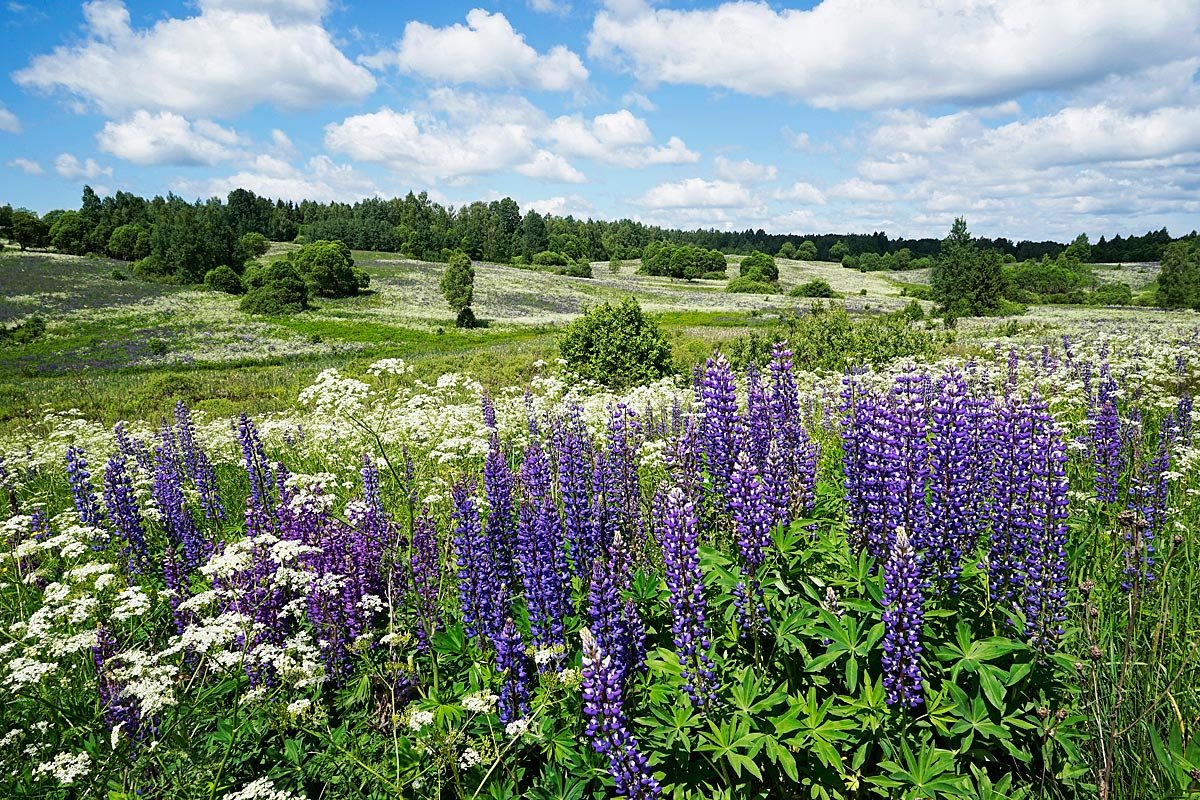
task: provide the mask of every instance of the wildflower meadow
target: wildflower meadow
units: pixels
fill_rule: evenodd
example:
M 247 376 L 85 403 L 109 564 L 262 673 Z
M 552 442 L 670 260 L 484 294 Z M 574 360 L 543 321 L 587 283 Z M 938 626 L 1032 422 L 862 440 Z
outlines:
M 400 359 L 379 360 L 358 379 L 325 370 L 289 414 L 211 419 L 179 402 L 159 426 L 119 424 L 112 429 L 58 412 L 5 440 L 0 685 L 4 694 L 0 765 L 7 796 L 135 798 L 582 797 L 1043 798 L 1181 797 L 1198 788 L 1196 550 L 1192 384 L 1195 339 L 1149 349 L 1131 337 L 1066 337 L 993 343 L 970 356 L 821 375 L 796 370 L 787 344 L 775 345 L 768 367 L 734 370 L 718 352 L 692 375 L 615 393 L 546 372 L 526 385 L 492 393 L 458 374 L 425 384 Z

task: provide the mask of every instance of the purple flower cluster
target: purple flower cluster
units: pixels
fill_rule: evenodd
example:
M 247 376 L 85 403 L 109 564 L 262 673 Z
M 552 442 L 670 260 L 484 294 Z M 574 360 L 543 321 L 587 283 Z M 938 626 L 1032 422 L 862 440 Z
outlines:
M 637 800 L 661 796 L 661 787 L 650 772 L 648 761 L 638 748 L 636 740 L 629 730 L 623 703 L 623 675 L 609 651 L 586 628 L 581 632 L 582 644 L 582 684 L 583 710 L 587 720 L 586 734 L 595 752 L 609 759 L 609 773 L 614 782 L 617 795 Z
M 547 647 L 565 643 L 563 622 L 571 607 L 569 575 L 561 521 L 552 493 L 550 462 L 540 445 L 535 442 L 527 450 L 521 473 L 524 496 L 518 519 L 517 549 L 522 583 L 534 646 Z
M 154 734 L 157 727 L 156 722 L 143 717 L 139 702 L 127 693 L 122 685 L 113 676 L 110 661 L 117 652 L 117 642 L 108 628 L 102 626 L 97 629 L 97 643 L 91 650 L 97 678 L 97 689 L 104 725 L 110 731 L 120 730 L 124 735 L 138 741 Z
M 461 612 L 467 635 L 478 640 L 485 647 L 493 643 L 499 633 L 507 612 L 506 596 L 487 539 L 483 533 L 476 501 L 470 485 L 463 481 L 456 484 L 452 490 L 454 509 L 455 534 L 454 541 Z
M 1124 469 L 1124 451 L 1121 438 L 1121 424 L 1117 400 L 1117 383 L 1111 372 L 1109 365 L 1105 362 L 1101 364 L 1099 382 L 1096 394 L 1089 407 L 1088 414 L 1090 428 L 1089 441 L 1095 473 L 1095 489 L 1100 501 L 1113 503 L 1119 499 L 1120 477 Z
M 143 520 L 136 498 L 132 479 L 126 469 L 126 457 L 118 453 L 111 457 L 106 465 L 103 484 L 103 493 L 108 516 L 114 527 L 118 536 L 124 543 L 124 552 L 130 573 L 134 575 L 144 573 L 149 567 L 150 560 Z
M 920 639 L 923 627 L 923 602 L 921 568 L 919 557 L 906 531 L 901 528 L 896 532 L 891 550 L 884 566 L 883 615 L 885 630 L 882 646 L 883 680 L 889 705 L 916 708 L 923 704 L 920 658 L 922 650 Z
M 682 667 L 686 690 L 695 707 L 710 707 L 716 703 L 716 680 L 715 667 L 709 654 L 712 642 L 707 620 L 708 609 L 698 550 L 698 521 L 694 506 L 679 487 L 663 488 L 657 496 L 657 509 L 660 522 L 660 545 L 662 550 L 665 576 L 673 612 L 672 631 L 676 652 Z
M 427 508 L 423 507 L 413 523 L 412 550 L 410 558 L 411 580 L 417 615 L 416 635 L 421 649 L 428 651 L 430 638 L 441 628 L 441 601 L 440 597 L 441 561 L 436 528 Z M 401 581 L 396 580 L 393 585 L 402 585 Z
M 515 721 L 525 716 L 529 710 L 529 680 L 528 659 L 525 649 L 525 642 L 512 617 L 507 617 L 495 642 L 496 667 L 501 676 L 501 689 L 499 697 L 498 712 L 502 722 L 507 723 Z
M 67 475 L 76 511 L 84 524 L 96 527 L 101 526 L 101 508 L 91 483 L 87 460 L 82 450 L 70 445 L 66 452 Z
M 767 502 L 763 483 L 746 450 L 738 454 L 731 476 L 728 492 L 736 544 L 743 564 L 743 580 L 736 589 L 735 601 L 738 609 L 739 624 L 743 638 L 763 629 L 768 621 L 760 581 L 759 571 L 771 546 L 771 533 L 773 520 L 771 503 Z
M 725 358 L 719 354 L 708 360 L 700 387 L 700 397 L 703 411 L 701 433 L 707 471 L 714 491 L 719 495 L 724 494 L 731 478 L 735 459 L 741 439 L 736 387 L 732 370 Z

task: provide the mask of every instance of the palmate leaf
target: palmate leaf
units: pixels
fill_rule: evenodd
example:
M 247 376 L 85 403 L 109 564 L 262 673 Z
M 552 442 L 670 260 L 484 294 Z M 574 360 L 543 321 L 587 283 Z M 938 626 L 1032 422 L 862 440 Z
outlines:
M 880 776 L 871 778 L 870 782 L 876 785 L 900 790 L 895 796 L 910 798 L 966 798 L 971 797 L 966 787 L 967 780 L 956 773 L 954 753 L 929 746 L 921 746 L 915 753 L 905 741 L 901 748 L 902 764 L 887 759 L 878 765 L 885 776 L 890 773 L 891 777 Z
M 740 779 L 742 768 L 757 778 L 763 778 L 754 758 L 764 744 L 764 734 L 750 732 L 750 721 L 743 714 L 738 714 L 719 725 L 713 721 L 709 722 L 709 732 L 700 733 L 701 742 L 696 749 L 712 753 L 716 758 L 725 760 Z
M 830 768 L 839 772 L 845 769 L 838 746 L 848 738 L 848 732 L 860 726 L 854 719 L 833 719 L 831 711 L 835 698 L 829 696 L 822 702 L 818 702 L 816 690 L 811 688 L 805 696 L 794 696 L 789 699 L 789 708 L 786 714 L 775 721 L 775 735 L 795 750 L 814 752 L 820 761 Z

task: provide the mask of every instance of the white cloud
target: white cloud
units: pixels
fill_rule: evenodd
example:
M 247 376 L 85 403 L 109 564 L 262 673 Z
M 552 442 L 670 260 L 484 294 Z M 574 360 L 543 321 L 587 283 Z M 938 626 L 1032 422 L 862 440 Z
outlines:
M 308 0 L 264 0 L 260 1 L 204 0 L 197 17 L 163 19 L 147 29 L 132 29 L 128 10 L 120 0 L 95 0 L 84 5 L 88 36 L 81 44 L 57 47 L 52 53 L 35 57 L 29 65 L 12 76 L 21 87 L 49 91 L 59 88 L 112 116 L 140 109 L 167 110 L 185 114 L 230 116 L 265 102 L 294 110 L 359 99 L 374 91 L 376 81 L 366 69 L 350 62 L 335 46 L 329 34 L 312 15 L 324 9 L 325 3 Z
M 858 166 L 859 173 L 868 181 L 888 184 L 909 181 L 928 174 L 930 170 L 930 162 L 926 157 L 905 153 L 895 153 L 883 159 L 870 159 L 862 161 Z
M 570 11 L 570 4 L 565 2 L 558 2 L 558 0 L 527 0 L 527 6 L 533 10 L 542 13 L 549 13 L 564 16 Z
M 23 158 L 15 158 L 6 163 L 9 167 L 16 168 L 29 175 L 42 175 L 44 171 L 41 165 L 35 161 Z
M 170 112 L 151 113 L 140 109 L 124 121 L 106 123 L 97 136 L 100 150 L 140 165 L 211 165 L 232 158 L 239 140 L 238 134 L 233 130 L 203 119 L 190 122 L 181 115 Z
M 408 23 L 394 55 L 379 55 L 368 60 L 372 66 L 392 62 L 403 71 L 443 83 L 471 83 L 490 86 L 518 87 L 554 91 L 577 89 L 587 82 L 588 72 L 577 55 L 562 45 L 556 46 L 541 55 L 516 31 L 502 13 L 491 13 L 479 8 L 468 11 L 465 24 L 458 23 L 440 29 L 415 20 Z
M 758 95 L 787 95 L 819 106 L 869 108 L 942 101 L 984 102 L 1039 90 L 1053 90 L 1194 56 L 1200 46 L 1196 0 L 1173 0 L 1136 4 L 1121 0 L 958 0 L 938 3 L 916 0 L 868 3 L 857 0 L 825 0 L 810 10 L 775 10 L 764 2 L 727 2 L 713 9 L 681 10 L 626 3 L 598 12 L 589 36 L 589 55 L 622 64 L 642 82 L 694 84 Z
M 597 212 L 594 206 L 585 198 L 577 194 L 562 196 L 557 196 L 525 202 L 521 204 L 522 209 L 535 210 L 542 215 L 565 216 L 570 215 L 580 219 L 595 217 Z
M 598 115 L 589 121 L 579 114 L 558 117 L 550 125 L 547 135 L 562 155 L 590 158 L 605 163 L 628 167 L 642 167 L 655 165 L 696 163 L 700 155 L 688 149 L 683 141 L 677 137 L 671 137 L 665 146 L 653 146 L 653 137 L 645 120 L 637 117 L 627 110 L 623 109 L 615 113 Z
M 709 181 L 698 178 L 690 178 L 681 181 L 661 183 L 649 189 L 640 197 L 631 202 L 652 209 L 718 208 L 747 208 L 759 203 L 744 186 L 727 181 Z
M 172 188 L 186 196 L 223 196 L 236 188 L 245 188 L 265 197 L 297 201 L 305 199 L 327 202 L 338 200 L 354 200 L 382 194 L 374 182 L 348 165 L 337 164 L 326 156 L 317 156 L 307 162 L 303 169 L 272 156 L 259 156 L 243 170 L 231 175 L 199 181 L 177 181 Z
M 895 199 L 894 192 L 886 185 L 871 183 L 856 177 L 840 183 L 828 189 L 828 196 L 858 202 L 885 202 Z
M 777 200 L 788 200 L 809 205 L 824 205 L 827 201 L 825 196 L 818 188 L 807 182 L 794 182 L 790 188 L 777 191 L 772 195 Z
M 69 180 L 94 179 L 102 175 L 111 176 L 113 168 L 99 165 L 93 158 L 88 158 L 82 162 L 74 155 L 67 153 L 62 153 L 55 160 L 55 170 L 60 176 Z
M 786 125 L 781 129 L 781 133 L 790 148 L 802 152 L 809 152 L 813 147 L 808 132 L 796 132 Z
M 7 109 L 2 105 L 0 105 L 0 131 L 12 133 L 20 133 L 22 129 L 20 122 L 16 115 Z
M 693 163 L 700 157 L 674 136 L 664 145 L 657 145 L 646 121 L 625 110 L 588 119 L 578 114 L 550 120 L 537 108 L 519 96 L 493 96 L 444 88 L 432 90 L 425 102 L 401 111 L 385 108 L 375 112 L 356 115 L 325 127 L 325 144 L 329 150 L 345 154 L 355 161 L 380 163 L 431 182 L 441 179 L 458 180 L 511 170 L 542 181 L 581 183 L 585 177 L 569 160 L 582 157 L 606 164 L 633 168 L 666 164 Z
M 515 171 L 528 177 L 549 182 L 582 183 L 586 180 L 584 175 L 561 156 L 543 149 L 538 151 L 530 162 L 516 167 Z
M 649 112 L 657 110 L 656 104 L 646 95 L 640 92 L 633 91 L 625 93 L 622 97 L 622 104 L 629 106 L 633 106 Z
M 714 172 L 719 178 L 736 183 L 754 183 L 775 181 L 779 175 L 776 166 L 759 164 L 749 160 L 734 161 L 726 158 L 722 155 L 717 155 L 714 160 Z

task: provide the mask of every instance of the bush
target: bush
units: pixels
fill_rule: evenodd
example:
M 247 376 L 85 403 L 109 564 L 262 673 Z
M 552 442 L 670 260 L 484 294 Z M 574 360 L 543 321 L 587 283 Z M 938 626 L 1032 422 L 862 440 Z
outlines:
M 0 328 L 0 343 L 27 344 L 35 341 L 44 335 L 47 327 L 45 319 L 37 313 L 11 328 L 6 327 Z
M 714 270 L 704 273 L 701 277 L 701 279 L 722 281 L 726 280 L 728 276 L 726 270 Z
M 256 232 L 248 232 L 238 239 L 239 248 L 244 256 L 244 260 L 255 259 L 265 254 L 270 249 L 270 241 L 263 234 Z
M 750 277 L 743 276 L 731 280 L 728 285 L 726 291 L 732 293 L 776 294 L 779 293 L 779 288 L 774 284 L 770 283 Z
M 275 262 L 264 270 L 261 285 L 251 288 L 243 298 L 240 305 L 241 309 L 249 314 L 272 315 L 286 315 L 300 312 L 308 308 L 308 294 L 307 285 L 291 262 L 286 259 Z
M 138 277 L 150 280 L 156 280 L 166 282 L 174 282 L 175 274 L 171 266 L 155 255 L 150 255 L 135 262 L 133 266 L 133 274 Z
M 731 362 L 741 365 L 753 362 L 762 367 L 769 363 L 772 345 L 787 340 L 797 366 L 810 370 L 821 369 L 840 372 L 853 365 L 864 364 L 881 367 L 898 358 L 910 357 L 929 358 L 935 355 L 940 344 L 950 340 L 913 326 L 903 312 L 886 315 L 852 318 L 843 306 L 815 303 L 807 314 L 788 314 L 766 335 L 755 332 L 736 340 L 729 349 Z
M 571 260 L 565 255 L 561 253 L 549 251 L 537 252 L 533 257 L 533 264 L 537 266 L 565 267 L 571 264 Z
M 906 318 L 912 321 L 918 321 L 924 318 L 925 312 L 923 307 L 920 302 L 916 300 L 911 300 L 900 313 Z
M 655 322 L 644 314 L 636 300 L 631 296 L 618 305 L 604 304 L 586 311 L 584 315 L 569 325 L 558 341 L 559 350 L 569 369 L 582 377 L 616 388 L 647 382 L 671 373 L 671 347 Z
M 123 281 L 128 280 L 128 275 L 124 272 L 118 268 L 114 267 L 110 273 L 110 277 L 115 280 L 119 281 Z
M 823 298 L 832 298 L 837 296 L 828 282 L 822 279 L 815 279 L 804 284 L 795 287 L 789 292 L 789 296 L 798 297 Z
M 209 271 L 205 276 L 204 283 L 209 289 L 233 295 L 243 294 L 244 288 L 240 277 L 226 264 Z
M 773 257 L 759 251 L 755 251 L 741 260 L 739 267 L 739 276 L 755 280 L 766 281 L 776 281 L 779 277 L 778 268 Z
M 456 319 L 456 327 L 468 329 L 478 327 L 478 321 L 470 307 L 465 307 L 458 312 Z
M 581 260 L 558 270 L 558 274 L 581 278 L 593 278 L 593 272 L 591 263 L 585 260 Z

